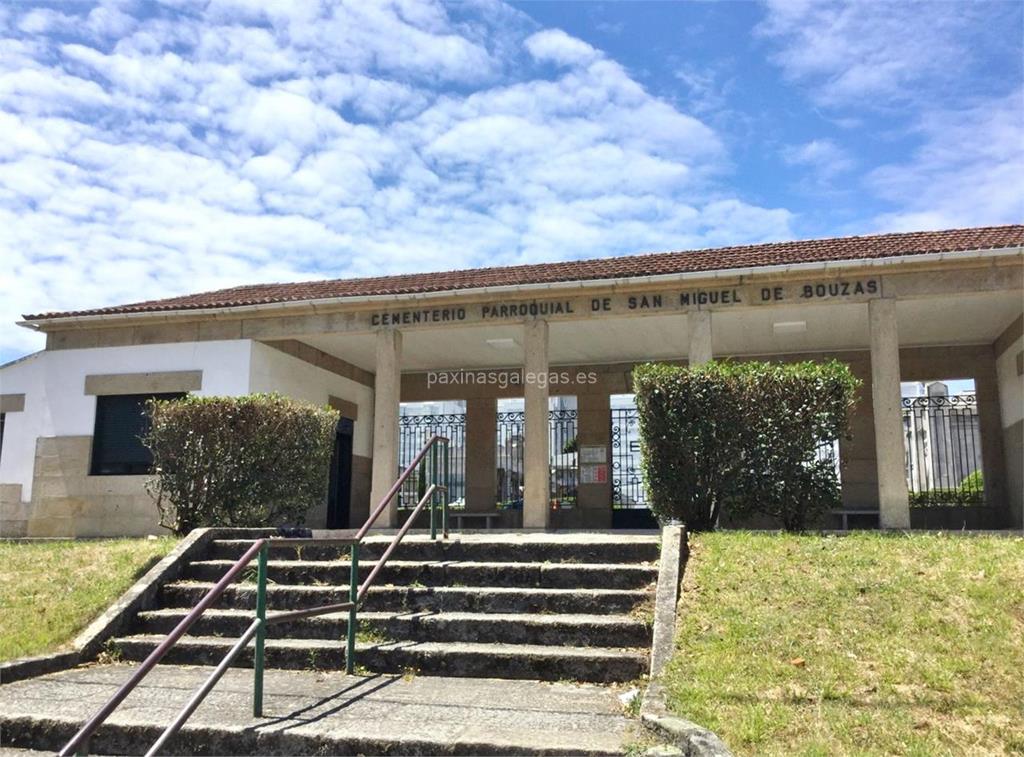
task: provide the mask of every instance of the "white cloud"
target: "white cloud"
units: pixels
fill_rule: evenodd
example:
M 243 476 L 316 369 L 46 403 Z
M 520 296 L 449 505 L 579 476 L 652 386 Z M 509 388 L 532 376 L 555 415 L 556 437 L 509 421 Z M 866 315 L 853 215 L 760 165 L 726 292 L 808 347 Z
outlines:
M 784 161 L 790 165 L 807 167 L 813 170 L 821 180 L 829 180 L 839 174 L 851 170 L 856 163 L 848 153 L 833 140 L 822 137 L 799 145 L 791 145 L 783 149 L 782 154 Z
M 948 85 L 974 57 L 966 21 L 975 13 L 968 4 L 924 2 L 846 2 L 842 0 L 765 0 L 767 15 L 756 31 L 779 44 L 773 58 L 791 79 L 809 84 L 813 96 L 819 103 L 834 106 L 853 102 L 883 105 L 915 100 L 922 95 L 921 84 Z
M 50 68 L 24 69 L 0 72 L 0 100 L 15 111 L 29 115 L 60 114 L 70 113 L 80 108 L 98 108 L 110 104 L 110 98 L 103 88 L 94 82 L 77 77 L 60 70 Z
M 756 32 L 774 45 L 773 61 L 838 125 L 860 132 L 850 137 L 863 142 L 856 162 L 833 140 L 821 139 L 783 149 L 785 162 L 808 168 L 818 188 L 842 172 L 847 186 L 854 182 L 891 208 L 861 222 L 876 230 L 904 230 L 1019 222 L 1024 215 L 1024 100 L 1021 89 L 1019 36 L 992 33 L 1004 27 L 1020 29 L 1020 5 L 1015 3 L 853 2 L 805 0 L 765 0 L 766 15 Z M 872 140 L 890 154 L 893 144 L 907 144 L 906 158 L 870 164 Z M 1009 61 L 1016 76 L 992 75 Z M 863 176 L 850 178 L 854 168 L 863 168 Z M 1002 48 L 1007 38 L 1014 38 L 1013 48 Z
M 916 127 L 924 141 L 908 160 L 879 167 L 868 175 L 868 184 L 882 197 L 901 209 L 878 216 L 876 222 L 881 228 L 907 229 L 956 227 L 983 224 L 1019 223 L 1024 216 L 1024 92 L 1018 91 L 1007 97 L 990 100 L 962 110 L 938 110 L 924 115 Z
M 0 53 L 0 254 L 16 275 L 0 279 L 0 346 L 11 353 L 39 346 L 36 336 L 10 325 L 22 313 L 101 306 L 246 283 L 515 263 L 789 237 L 789 212 L 753 206 L 724 192 L 717 179 L 728 161 L 716 131 L 646 91 L 619 63 L 559 30 L 542 30 L 512 7 L 494 4 L 461 7 L 457 20 L 441 2 L 286 4 L 217 0 L 206 5 L 133 16 L 131 4 L 69 5 L 61 13 L 15 10 Z M 558 64 L 542 74 L 526 64 L 532 58 Z
M 587 65 L 599 57 L 599 53 L 590 45 L 582 40 L 571 36 L 559 29 L 549 29 L 535 33 L 525 40 L 524 45 L 534 59 L 543 62 L 550 62 L 564 66 Z
M 687 90 L 687 105 L 695 112 L 701 114 L 712 114 L 727 109 L 727 100 L 718 76 L 715 71 L 688 64 L 684 64 L 675 70 L 674 74 Z

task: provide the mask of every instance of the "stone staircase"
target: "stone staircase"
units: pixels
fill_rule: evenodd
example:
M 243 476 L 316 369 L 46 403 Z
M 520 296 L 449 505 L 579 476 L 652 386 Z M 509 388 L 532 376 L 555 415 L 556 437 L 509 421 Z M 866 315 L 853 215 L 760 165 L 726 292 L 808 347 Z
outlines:
M 636 680 L 647 673 L 654 583 L 657 579 L 658 539 L 652 535 L 586 534 L 477 534 L 456 535 L 447 542 L 409 534 L 368 593 L 360 612 L 356 659 L 359 671 L 371 673 L 414 673 L 418 675 L 610 683 Z M 179 580 L 161 587 L 157 608 L 139 613 L 130 634 L 111 640 L 112 656 L 131 661 L 142 660 L 251 544 L 251 539 L 213 540 L 202 558 L 188 563 Z M 272 550 L 268 569 L 268 614 L 348 600 L 348 548 L 312 545 Z M 229 588 L 167 655 L 165 664 L 216 665 L 253 617 L 255 589 L 254 569 Z M 270 668 L 335 670 L 343 668 L 347 612 L 270 626 L 266 647 L 266 664 Z M 365 578 L 392 537 L 372 535 L 361 545 L 361 572 Z M 251 648 L 235 662 L 240 666 L 252 665 Z

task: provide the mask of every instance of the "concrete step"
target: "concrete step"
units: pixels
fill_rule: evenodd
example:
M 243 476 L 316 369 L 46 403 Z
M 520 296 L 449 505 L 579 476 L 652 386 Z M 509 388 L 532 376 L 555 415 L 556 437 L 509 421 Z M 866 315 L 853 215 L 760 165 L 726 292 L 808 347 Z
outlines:
M 486 562 L 447 561 L 431 562 L 390 560 L 376 582 L 403 585 L 421 584 L 431 586 L 493 586 L 516 587 L 629 589 L 645 588 L 657 579 L 656 565 L 637 563 L 613 564 L 604 563 Z M 268 580 L 280 584 L 305 585 L 313 584 L 346 585 L 351 577 L 349 560 L 273 560 L 268 561 Z M 192 562 L 185 570 L 184 578 L 201 581 L 218 581 L 235 561 L 218 559 Z M 360 562 L 360 577 L 365 578 L 377 562 L 373 561 Z M 254 571 L 247 571 L 242 578 L 247 581 L 255 581 Z
M 186 725 L 166 746 L 165 753 L 179 755 L 376 755 L 391 757 L 418 757 L 423 755 L 480 756 L 536 755 L 546 757 L 561 754 L 570 754 L 580 757 L 620 757 L 626 752 L 616 741 L 625 741 L 623 737 L 611 737 L 601 741 L 595 735 L 588 734 L 592 742 L 584 746 L 555 741 L 556 748 L 546 744 L 520 746 L 510 737 L 497 741 L 479 733 L 475 740 L 460 738 L 456 742 L 436 733 L 427 725 L 414 729 L 405 723 L 391 725 L 395 729 L 389 734 L 362 735 L 357 727 L 349 726 L 346 734 L 296 733 L 284 728 L 257 733 L 255 727 L 244 729 L 225 723 L 215 727 Z M 78 732 L 81 722 L 64 717 L 0 716 L 0 724 L 5 744 L 39 744 L 43 749 L 0 748 L 0 757 L 26 757 L 34 755 L 54 755 Z M 89 742 L 89 755 L 144 755 L 160 736 L 166 724 L 125 722 L 126 718 L 117 713 L 103 726 Z
M 384 639 L 436 642 L 474 642 L 591 647 L 648 647 L 651 639 L 651 628 L 637 617 L 626 615 L 451 613 L 359 613 L 359 629 L 362 634 Z M 333 613 L 327 615 L 270 626 L 268 634 L 270 638 L 338 640 L 345 637 L 348 613 Z M 239 637 L 252 620 L 253 611 L 210 609 L 189 629 L 192 635 Z M 134 630 L 144 634 L 167 634 L 183 619 L 187 611 L 184 607 L 141 612 Z
M 586 647 L 554 647 L 541 645 L 399 641 L 378 643 L 357 643 L 356 662 L 363 669 L 380 673 L 407 673 L 440 676 L 522 679 L 552 681 L 570 680 L 599 683 L 628 682 L 642 677 L 646 672 L 648 661 L 647 650 L 637 649 Z M 269 639 L 265 645 L 267 667 L 296 670 L 303 669 L 339 670 L 344 667 L 344 642 L 313 639 Z M 221 660 L 234 642 L 233 638 L 185 636 L 167 654 L 163 661 L 169 664 L 214 665 Z M 136 635 L 113 639 L 112 646 L 123 660 L 141 661 L 163 640 L 162 635 Z M 252 644 L 235 661 L 234 667 L 252 667 Z
M 590 684 L 424 676 L 347 676 L 340 672 L 267 669 L 263 718 L 251 716 L 252 671 L 233 667 L 162 754 L 371 755 L 621 755 L 636 725 L 622 710 L 617 688 Z M 55 752 L 132 675 L 135 665 L 92 665 L 0 686 L 0 731 L 3 745 Z M 158 665 L 90 741 L 90 754 L 142 755 L 210 673 L 211 667 Z
M 650 563 L 658 560 L 659 548 L 657 536 L 590 534 L 525 534 L 470 535 L 435 541 L 420 535 L 407 536 L 395 554 L 396 558 L 409 561 L 534 562 L 573 563 Z M 271 555 L 274 560 L 339 560 L 348 556 L 349 547 L 310 544 L 306 546 L 274 548 Z M 206 559 L 217 560 L 236 560 L 252 543 L 252 539 L 224 539 L 212 541 Z M 370 536 L 360 546 L 360 559 L 372 560 L 377 559 L 391 542 L 391 536 Z
M 575 589 L 439 586 L 435 587 L 383 586 L 370 587 L 362 608 L 369 612 L 411 612 L 429 610 L 440 612 L 511 613 L 625 614 L 637 610 L 652 597 L 649 591 L 634 589 Z M 269 610 L 290 610 L 348 601 L 348 586 L 297 586 L 274 584 L 267 587 Z M 162 607 L 192 608 L 213 586 L 211 582 L 178 581 L 163 585 L 160 594 Z M 233 609 L 255 609 L 255 585 L 236 584 L 228 587 L 218 601 L 218 607 Z

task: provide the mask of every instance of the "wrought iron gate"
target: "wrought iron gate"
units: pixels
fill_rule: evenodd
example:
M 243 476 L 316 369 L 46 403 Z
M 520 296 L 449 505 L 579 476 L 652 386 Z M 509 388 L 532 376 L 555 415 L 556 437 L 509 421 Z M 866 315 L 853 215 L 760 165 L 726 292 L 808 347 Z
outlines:
M 419 414 L 401 415 L 399 419 L 399 472 L 403 471 L 433 435 L 440 435 L 450 439 L 449 450 L 450 482 L 448 494 L 449 501 L 457 507 L 464 502 L 465 490 L 465 437 L 466 417 L 464 413 L 445 414 Z M 414 508 L 426 488 L 426 481 L 421 469 L 413 473 L 402 487 L 399 496 L 399 508 Z
M 648 508 L 648 502 L 641 471 L 640 440 L 638 412 L 635 407 L 611 408 L 611 449 L 612 509 Z
M 499 509 L 521 510 L 523 505 L 524 455 L 524 424 L 525 414 L 521 411 L 497 412 L 497 452 L 496 456 L 497 474 L 497 505 Z
M 577 413 L 575 409 L 549 410 L 549 456 L 551 461 L 550 486 L 552 506 L 557 509 L 568 509 L 576 506 L 578 487 L 578 463 Z
M 577 411 L 571 409 L 549 410 L 549 463 L 550 475 L 549 490 L 554 506 L 562 508 L 574 507 L 576 501 L 578 482 L 578 474 L 576 444 L 577 432 Z M 497 504 L 500 509 L 521 510 L 523 505 L 525 422 L 525 413 L 521 411 L 497 412 Z
M 912 505 L 946 504 L 969 505 L 983 505 L 984 494 L 980 432 L 976 396 L 972 394 L 909 397 L 902 400 L 906 461 L 906 477 Z

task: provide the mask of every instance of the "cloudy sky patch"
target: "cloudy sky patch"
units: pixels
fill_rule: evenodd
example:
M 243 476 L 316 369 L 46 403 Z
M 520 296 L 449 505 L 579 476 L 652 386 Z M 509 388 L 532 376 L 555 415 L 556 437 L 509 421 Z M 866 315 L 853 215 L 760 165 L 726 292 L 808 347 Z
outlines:
M 0 245 L 8 273 L 0 279 L 0 353 L 5 360 L 41 347 L 40 337 L 12 325 L 23 313 L 91 307 L 248 283 L 520 263 L 844 233 L 1019 221 L 1022 131 L 1020 5 L 1009 3 L 917 6 L 874 3 L 654 4 L 367 2 L 292 3 L 103 0 L 5 7 L 0 16 Z

